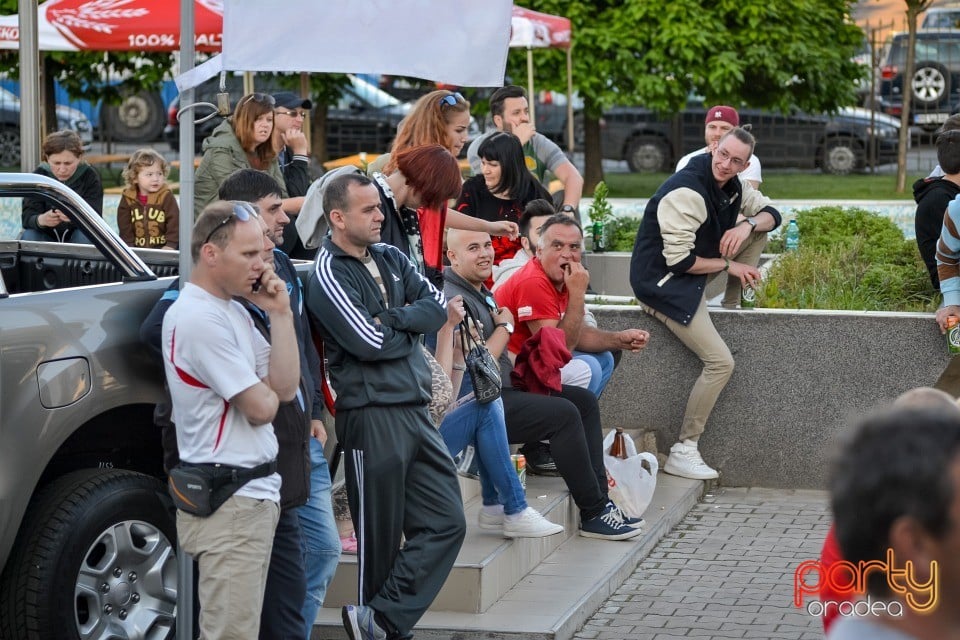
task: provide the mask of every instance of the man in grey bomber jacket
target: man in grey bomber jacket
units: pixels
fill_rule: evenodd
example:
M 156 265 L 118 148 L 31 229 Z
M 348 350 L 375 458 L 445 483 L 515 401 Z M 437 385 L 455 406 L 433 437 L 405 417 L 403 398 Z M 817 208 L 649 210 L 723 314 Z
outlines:
M 323 204 L 332 236 L 324 240 L 308 285 L 308 308 L 324 339 L 336 401 L 336 433 L 345 453 L 348 499 L 359 546 L 359 604 L 343 607 L 343 623 L 351 639 L 406 638 L 441 588 L 457 556 L 465 534 L 465 522 L 455 469 L 444 442 L 430 420 L 427 408 L 431 393 L 431 374 L 420 343 L 421 334 L 435 332 L 446 322 L 445 296 L 417 272 L 409 259 L 396 248 L 379 242 L 383 218 L 378 190 L 368 177 L 353 173 L 335 178 L 325 190 Z

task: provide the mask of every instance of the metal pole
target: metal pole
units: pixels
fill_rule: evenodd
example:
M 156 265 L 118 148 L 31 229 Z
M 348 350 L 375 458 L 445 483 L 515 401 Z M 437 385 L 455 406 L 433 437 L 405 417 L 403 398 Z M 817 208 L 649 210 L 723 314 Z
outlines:
M 195 176 L 194 178 L 194 153 L 195 132 L 193 123 L 195 116 L 193 109 L 185 112 L 179 128 L 180 154 L 180 205 L 179 236 L 180 240 L 179 271 L 181 287 L 188 281 L 192 266 L 190 246 L 193 222 Z M 193 640 L 193 605 L 194 601 L 193 584 L 193 560 L 178 543 L 177 554 L 177 572 L 178 580 L 176 622 L 176 640 Z M 195 68 L 195 41 L 194 0 L 181 0 L 180 73 Z M 179 104 L 181 108 L 194 102 L 195 91 L 191 88 L 181 92 Z
M 533 63 L 533 58 L 532 47 L 527 47 L 528 97 L 528 102 L 531 122 L 536 126 L 535 109 L 536 98 L 534 94 Z
M 21 139 L 21 171 L 32 172 L 40 162 L 40 118 L 39 95 L 40 67 L 38 32 L 38 0 L 20 1 L 18 6 L 19 20 L 19 48 L 21 95 L 20 123 Z
M 179 128 L 180 146 L 180 208 L 179 233 L 180 241 L 179 270 L 181 286 L 189 279 L 192 267 L 190 251 L 190 241 L 194 218 L 195 171 L 194 166 L 195 129 L 193 123 L 196 114 L 193 110 L 185 111 Z M 195 65 L 195 41 L 194 0 L 181 0 L 181 17 L 180 68 L 181 73 L 191 70 Z M 195 91 L 191 88 L 181 92 L 179 104 L 181 108 L 193 103 Z M 192 607 L 192 596 L 189 603 Z
M 572 49 L 573 43 L 571 40 L 566 52 L 567 80 L 567 121 L 568 151 L 572 155 L 575 150 L 574 115 L 573 101 L 572 64 Z

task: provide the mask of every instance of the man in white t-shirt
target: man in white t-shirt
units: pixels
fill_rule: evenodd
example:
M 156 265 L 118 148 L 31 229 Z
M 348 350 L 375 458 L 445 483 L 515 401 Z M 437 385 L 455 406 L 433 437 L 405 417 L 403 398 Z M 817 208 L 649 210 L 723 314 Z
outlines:
M 286 285 L 262 259 L 263 231 L 252 204 L 217 201 L 206 207 L 194 226 L 190 248 L 194 266 L 191 278 L 163 318 L 162 347 L 181 464 L 221 464 L 250 469 L 275 460 L 279 447 L 271 424 L 280 403 L 294 399 L 299 381 L 299 355 Z M 210 516 L 201 517 L 177 510 L 177 533 L 183 549 L 199 562 L 200 625 L 203 638 L 257 638 L 265 583 L 274 531 L 279 515 L 280 475 L 275 473 L 246 482 Z M 270 319 L 272 345 L 256 330 L 249 315 L 233 297 L 246 297 L 266 313 Z
M 678 161 L 675 171 L 679 171 L 684 168 L 693 157 L 712 151 L 723 135 L 734 128 L 739 126 L 739 113 L 731 106 L 719 105 L 710 108 L 707 112 L 705 118 L 705 138 L 706 146 L 684 156 Z M 762 180 L 760 160 L 752 153 L 748 164 L 739 175 L 741 179 L 749 182 L 754 188 L 758 188 Z

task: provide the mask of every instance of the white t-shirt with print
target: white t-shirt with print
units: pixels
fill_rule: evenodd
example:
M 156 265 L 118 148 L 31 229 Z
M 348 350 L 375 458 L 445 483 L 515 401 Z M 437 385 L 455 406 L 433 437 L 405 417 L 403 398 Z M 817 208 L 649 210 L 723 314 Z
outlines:
M 188 282 L 164 317 L 162 334 L 165 372 L 172 401 L 172 417 L 175 424 L 180 458 L 189 463 L 218 463 L 250 468 L 277 458 L 278 444 L 272 425 L 252 425 L 241 411 L 230 405 L 228 400 L 259 382 L 268 373 L 270 345 L 255 327 L 247 311 L 237 302 L 217 297 Z M 279 502 L 280 476 L 276 473 L 266 477 L 252 480 L 238 490 L 235 494 L 257 499 L 267 499 Z

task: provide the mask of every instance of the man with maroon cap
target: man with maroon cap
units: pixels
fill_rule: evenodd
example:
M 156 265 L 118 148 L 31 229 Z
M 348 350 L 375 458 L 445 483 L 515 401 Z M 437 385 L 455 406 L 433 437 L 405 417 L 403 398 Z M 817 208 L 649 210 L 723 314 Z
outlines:
M 705 118 L 705 138 L 706 146 L 682 157 L 678 162 L 675 171 L 679 171 L 684 168 L 692 157 L 712 151 L 722 136 L 735 127 L 739 127 L 739 115 L 735 108 L 723 105 L 719 105 L 708 109 Z M 747 181 L 756 189 L 762 181 L 760 160 L 752 153 L 748 164 L 740 173 L 740 178 Z

